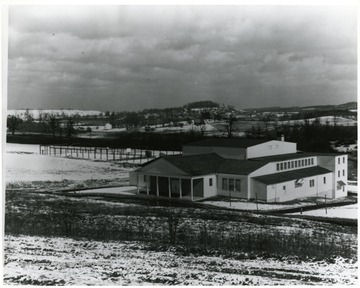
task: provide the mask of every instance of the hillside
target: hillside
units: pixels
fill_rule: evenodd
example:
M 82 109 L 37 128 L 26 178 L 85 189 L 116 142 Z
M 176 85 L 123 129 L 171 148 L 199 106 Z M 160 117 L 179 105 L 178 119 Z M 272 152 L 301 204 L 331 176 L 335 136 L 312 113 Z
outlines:
M 77 115 L 82 116 L 92 116 L 99 115 L 103 112 L 99 111 L 90 110 L 62 109 L 18 109 L 16 110 L 7 110 L 7 115 L 17 115 L 21 118 L 23 119 L 26 117 L 26 113 L 28 113 L 35 119 L 39 119 L 40 114 L 52 114 L 60 116 L 66 116 L 64 117 Z

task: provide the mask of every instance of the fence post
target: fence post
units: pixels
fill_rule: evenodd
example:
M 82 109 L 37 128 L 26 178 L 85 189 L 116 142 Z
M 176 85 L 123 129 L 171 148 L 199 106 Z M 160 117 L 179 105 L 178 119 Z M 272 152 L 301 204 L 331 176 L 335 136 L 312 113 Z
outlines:
M 256 196 L 256 206 L 258 212 L 258 204 L 257 193 L 255 194 Z
M 327 215 L 327 197 L 325 193 L 325 211 Z
M 106 159 L 108 162 L 108 146 L 106 149 Z

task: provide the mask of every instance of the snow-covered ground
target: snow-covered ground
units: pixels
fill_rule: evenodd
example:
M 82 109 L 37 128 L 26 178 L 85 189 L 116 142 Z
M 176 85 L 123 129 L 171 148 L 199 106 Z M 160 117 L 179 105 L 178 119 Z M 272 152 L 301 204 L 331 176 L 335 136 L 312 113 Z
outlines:
M 109 162 L 99 162 L 87 160 L 56 157 L 38 154 L 39 152 L 39 145 L 15 144 L 7 143 L 5 156 L 6 178 L 7 183 L 23 181 L 51 181 L 74 180 L 110 179 L 117 178 L 127 178 L 129 171 L 134 170 L 131 168 L 127 168 L 121 167 L 115 163 Z
M 336 117 L 334 122 L 334 116 L 321 116 L 323 117 L 319 117 L 319 120 L 321 125 L 324 125 L 329 124 L 327 125 L 333 126 L 336 122 L 336 125 L 341 126 L 355 126 L 357 123 L 357 121 L 355 120 L 342 117 Z M 299 120 L 295 120 L 283 121 L 284 123 L 293 125 L 296 124 L 303 124 L 305 120 L 301 119 Z M 309 123 L 313 123 L 316 119 L 317 118 L 311 118 L 306 120 L 310 121 L 309 122 Z M 281 122 L 282 121 L 278 122 L 281 123 Z
M 325 208 L 308 211 L 303 211 L 302 215 L 314 216 L 323 217 L 334 218 L 353 219 L 357 219 L 358 217 L 358 204 L 352 204 L 354 205 L 349 205 L 338 207 L 333 207 L 327 208 L 326 212 Z M 298 213 L 290 213 L 287 215 L 301 215 L 300 212 L 296 212 Z
M 137 190 L 136 186 L 125 186 L 123 187 L 118 187 L 102 188 L 96 189 L 82 190 L 77 192 L 77 193 L 90 194 L 95 193 L 93 194 L 102 193 L 111 194 L 120 195 L 118 194 L 125 195 L 132 195 L 136 194 Z
M 213 205 L 215 206 L 228 208 L 242 210 L 251 210 L 253 211 L 259 209 L 257 210 L 265 211 L 285 209 L 292 208 L 300 207 L 310 205 L 314 205 L 314 203 L 308 202 L 297 203 L 291 204 L 271 204 L 259 203 L 257 204 L 253 202 L 242 201 L 237 199 L 233 199 L 233 201 L 231 201 L 231 205 L 230 206 L 230 201 L 214 201 L 210 200 L 206 201 L 202 201 L 201 203 Z
M 114 242 L 82 241 L 65 238 L 52 238 L 25 236 L 6 236 L 4 242 L 4 283 L 8 285 L 18 284 L 27 285 L 149 285 L 335 285 L 358 285 L 357 272 L 357 262 L 339 257 L 330 263 L 325 261 L 301 261 L 291 258 L 284 260 L 269 258 L 244 259 L 238 260 L 212 256 L 181 256 L 171 251 L 159 252 L 147 250 L 145 245 L 137 242 Z

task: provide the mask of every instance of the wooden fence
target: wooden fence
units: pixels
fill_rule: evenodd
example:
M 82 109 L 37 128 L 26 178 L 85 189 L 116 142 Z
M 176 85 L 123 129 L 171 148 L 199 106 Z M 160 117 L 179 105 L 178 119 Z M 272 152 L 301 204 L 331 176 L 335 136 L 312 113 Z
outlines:
M 113 161 L 126 163 L 141 164 L 164 155 L 177 155 L 183 153 L 180 151 L 148 150 L 127 148 L 128 149 L 116 148 L 97 147 L 75 146 L 51 145 L 40 145 L 39 150 L 40 155 L 48 155 L 62 157 L 66 157 L 80 159 L 96 160 L 105 161 Z

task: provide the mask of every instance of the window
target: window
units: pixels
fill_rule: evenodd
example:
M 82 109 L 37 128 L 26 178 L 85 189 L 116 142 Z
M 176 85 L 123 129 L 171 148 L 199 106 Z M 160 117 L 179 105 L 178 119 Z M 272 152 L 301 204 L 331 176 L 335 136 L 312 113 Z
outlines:
M 222 190 L 228 190 L 228 179 L 226 178 L 222 178 Z
M 314 165 L 314 158 L 311 158 L 311 165 Z
M 301 160 L 298 160 L 298 166 L 301 167 Z
M 343 163 L 345 163 L 345 157 L 343 157 Z
M 301 162 L 301 166 L 304 166 L 304 161 L 305 163 L 304 158 Z
M 235 190 L 239 192 L 241 191 L 241 180 L 240 179 L 236 179 L 235 182 Z
M 301 179 L 299 179 L 295 181 L 295 188 L 301 187 L 303 182 L 303 180 Z
M 343 176 L 345 176 L 345 170 L 343 170 Z
M 305 166 L 309 165 L 308 164 L 308 159 L 305 159 Z
M 147 175 L 143 175 L 143 181 L 146 182 L 147 182 Z
M 213 179 L 211 178 L 209 178 L 209 186 L 213 186 Z
M 229 179 L 229 189 L 230 191 L 234 191 L 234 179 Z
M 281 165 L 281 168 L 279 169 L 283 170 L 283 163 L 279 164 Z
M 323 183 L 326 184 L 326 177 L 323 177 Z
M 285 161 L 284 165 L 284 169 L 287 169 L 287 163 Z
M 338 158 L 338 164 L 340 164 L 340 158 Z
M 338 171 L 338 177 L 340 177 L 340 171 Z
M 297 168 L 298 164 L 297 160 L 296 162 L 295 160 L 295 168 Z
M 278 162 L 276 165 L 276 170 L 279 171 L 280 169 L 280 164 Z
M 284 184 L 283 189 L 284 190 L 286 190 L 286 186 Z
M 314 187 L 315 186 L 314 182 L 316 182 L 314 180 L 310 180 L 310 187 Z
M 291 164 L 291 168 L 294 168 L 294 161 L 292 161 Z

